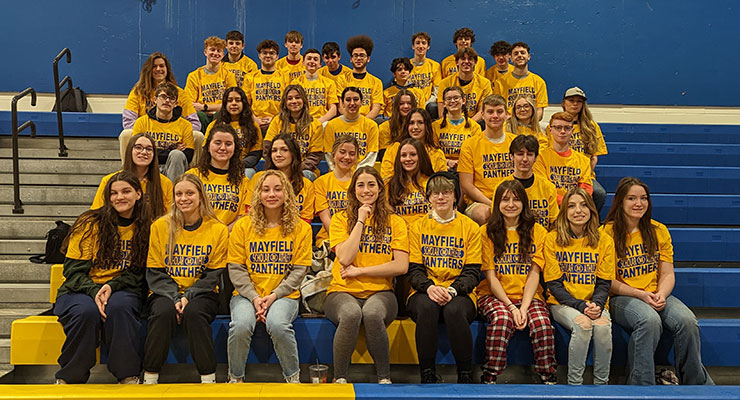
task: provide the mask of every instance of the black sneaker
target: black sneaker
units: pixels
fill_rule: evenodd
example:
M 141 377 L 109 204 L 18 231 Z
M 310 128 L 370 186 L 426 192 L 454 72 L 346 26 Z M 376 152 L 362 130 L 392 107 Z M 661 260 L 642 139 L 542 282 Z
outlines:
M 548 377 L 541 376 L 540 378 L 542 383 L 546 385 L 553 385 L 557 384 L 557 378 L 556 374 L 553 374 Z
M 470 371 L 458 371 L 458 376 L 457 383 L 462 384 L 470 384 L 474 383 L 472 377 L 472 372 Z
M 439 383 L 441 380 L 436 373 L 436 372 L 435 368 L 425 368 L 420 371 L 421 378 L 421 383 L 424 384 L 432 384 Z
M 481 376 L 481 384 L 496 384 L 497 377 L 495 375 L 486 373 L 484 372 Z

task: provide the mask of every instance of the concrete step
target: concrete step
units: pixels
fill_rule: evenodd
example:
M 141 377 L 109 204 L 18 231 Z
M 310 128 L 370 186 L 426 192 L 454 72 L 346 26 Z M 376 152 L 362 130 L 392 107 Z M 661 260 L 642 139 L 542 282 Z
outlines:
M 5 338 L 10 336 L 12 322 L 17 319 L 21 319 L 33 315 L 38 315 L 48 310 L 52 305 L 48 304 L 43 308 L 28 308 L 6 309 L 0 309 L 0 338 Z
M 51 206 L 55 206 L 65 204 L 90 205 L 95 197 L 97 186 L 76 187 L 72 186 L 65 187 L 63 186 L 20 186 L 20 197 L 24 204 L 45 204 Z M 0 202 L 7 203 L 12 203 L 14 198 L 13 185 L 0 185 Z
M 69 151 L 84 150 L 91 150 L 95 151 L 102 150 L 115 150 L 119 149 L 119 144 L 117 138 L 95 138 L 73 137 L 65 137 L 64 142 Z M 19 137 L 19 149 L 25 148 L 48 149 L 57 149 L 53 156 L 57 156 L 59 144 L 58 137 L 40 137 L 33 138 L 24 135 Z M 9 135 L 0 135 L 0 147 L 10 149 L 12 145 L 12 137 Z
M 83 186 L 98 186 L 102 177 L 110 172 L 106 172 L 83 174 L 56 174 L 52 173 L 48 174 L 24 173 L 20 173 L 19 178 L 19 182 L 21 186 L 35 185 L 48 186 L 60 185 Z M 0 185 L 13 185 L 13 180 L 12 171 L 0 172 Z
M 17 215 L 13 217 L 0 217 L 0 224 L 3 228 L 0 232 L 0 239 L 43 239 L 45 235 L 48 231 L 56 226 L 55 222 L 58 218 L 26 216 L 20 217 Z M 71 225 L 75 221 L 72 219 L 61 219 Z
M 49 282 L 45 283 L 0 283 L 0 304 L 7 303 L 23 304 L 23 308 L 36 308 L 36 306 L 31 306 L 27 304 L 31 303 L 48 304 L 49 300 Z
M 4 260 L 0 260 L 0 283 L 48 283 L 50 279 L 51 264 L 39 264 L 30 262 L 27 257 L 23 258 L 16 257 L 16 259 Z
M 7 255 L 29 255 L 41 254 L 45 252 L 45 248 L 46 240 L 40 239 L 0 239 L 0 254 Z
M 68 144 L 68 154 L 67 158 L 97 159 L 116 160 L 120 160 L 120 152 L 118 147 L 110 149 L 71 149 Z M 19 146 L 19 155 L 21 159 L 52 158 L 65 159 L 58 156 L 58 148 L 23 148 Z M 0 148 L 0 157 L 5 158 L 12 158 L 12 149 L 10 145 L 7 147 Z
M 9 364 L 10 358 L 10 339 L 8 338 L 2 338 L 4 339 L 0 339 L 0 364 Z
M 57 205 L 56 206 L 27 204 L 24 200 L 23 205 L 24 214 L 13 214 L 12 211 L 14 207 L 12 203 L 6 204 L 0 204 L 0 216 L 17 217 L 21 218 L 26 216 L 47 217 L 57 218 L 66 220 L 74 220 L 83 212 L 89 209 L 90 205 L 89 203 L 84 205 Z
M 121 162 L 118 160 L 95 160 L 73 159 L 50 159 L 23 159 L 19 160 L 19 171 L 26 173 L 55 173 L 74 174 L 109 173 L 121 169 Z M 12 171 L 12 159 L 3 157 L 0 161 L 0 170 L 5 171 Z

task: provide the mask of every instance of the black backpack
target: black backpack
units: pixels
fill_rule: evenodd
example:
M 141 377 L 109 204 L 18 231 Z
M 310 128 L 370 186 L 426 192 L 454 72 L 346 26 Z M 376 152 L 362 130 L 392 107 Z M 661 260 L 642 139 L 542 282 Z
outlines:
M 65 256 L 61 251 L 61 247 L 64 240 L 69 232 L 71 226 L 63 221 L 56 221 L 56 227 L 48 231 L 45 237 L 47 241 L 46 242 L 45 254 L 33 256 L 29 258 L 30 261 L 36 263 L 59 264 L 64 262 Z
M 62 112 L 87 112 L 88 103 L 85 92 L 78 87 L 70 89 L 65 89 L 60 96 L 60 104 Z M 52 111 L 57 111 L 56 104 Z

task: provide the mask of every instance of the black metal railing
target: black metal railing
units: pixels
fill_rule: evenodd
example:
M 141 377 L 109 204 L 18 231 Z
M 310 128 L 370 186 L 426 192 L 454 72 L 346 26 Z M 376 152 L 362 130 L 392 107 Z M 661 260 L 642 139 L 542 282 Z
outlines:
M 31 136 L 36 137 L 36 128 L 35 123 L 29 120 L 18 126 L 17 101 L 29 94 L 31 95 L 31 105 L 36 107 L 36 91 L 29 87 L 17 95 L 12 98 L 11 105 L 12 129 L 12 155 L 13 175 L 14 207 L 11 213 L 18 214 L 23 214 L 24 212 L 20 198 L 19 165 L 19 152 L 18 137 L 19 133 L 29 127 L 31 128 Z
M 59 78 L 58 64 L 65 54 L 67 63 L 71 63 L 71 53 L 69 48 L 65 48 L 53 59 L 53 67 L 56 111 L 57 115 L 59 142 L 59 157 L 68 157 L 66 146 L 64 144 L 63 123 L 62 116 L 60 88 L 67 84 L 68 86 L 68 92 L 70 96 L 73 88 L 71 76 L 67 75 L 60 81 Z

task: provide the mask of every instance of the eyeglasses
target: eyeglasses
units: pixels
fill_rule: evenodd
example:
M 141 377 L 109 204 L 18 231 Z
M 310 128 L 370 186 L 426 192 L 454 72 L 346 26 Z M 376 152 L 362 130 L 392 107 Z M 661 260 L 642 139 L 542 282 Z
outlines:
M 154 148 L 150 146 L 144 146 L 137 144 L 133 146 L 133 148 L 134 150 L 139 153 L 152 153 L 154 152 Z
M 445 98 L 444 101 L 447 102 L 456 102 L 462 100 L 462 97 L 458 95 L 459 96 L 450 96 Z
M 160 93 L 157 97 L 160 101 L 167 102 L 174 102 L 178 99 L 175 97 L 171 97 L 164 93 Z
M 429 197 L 431 198 L 433 197 L 440 196 L 447 197 L 452 195 L 454 191 L 450 190 L 444 190 L 446 191 L 436 192 L 432 192 Z
M 551 125 L 550 128 L 551 130 L 558 131 L 569 131 L 573 129 L 573 125 Z
M 531 109 L 532 107 L 532 106 L 528 104 L 524 104 L 522 105 L 516 105 L 515 108 L 517 110 L 522 110 Z

